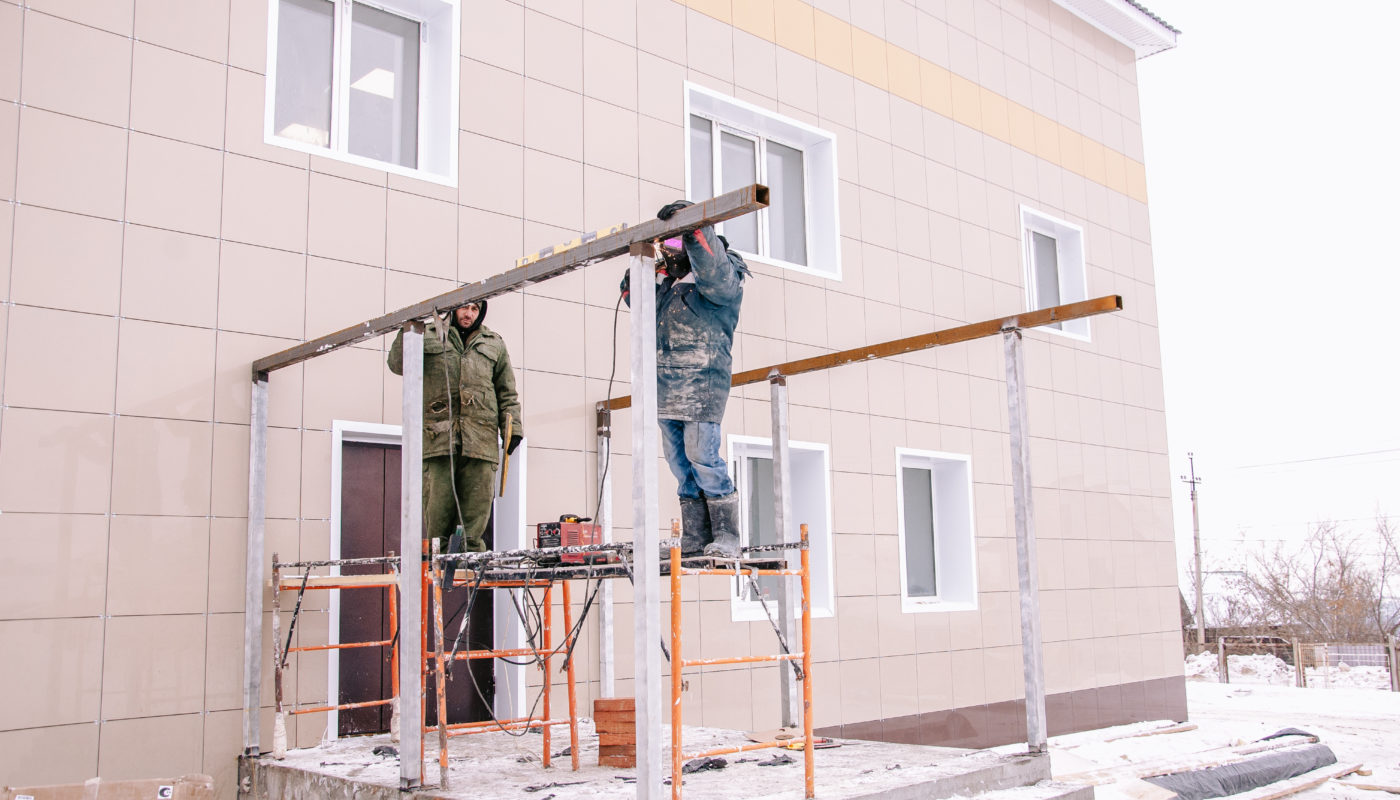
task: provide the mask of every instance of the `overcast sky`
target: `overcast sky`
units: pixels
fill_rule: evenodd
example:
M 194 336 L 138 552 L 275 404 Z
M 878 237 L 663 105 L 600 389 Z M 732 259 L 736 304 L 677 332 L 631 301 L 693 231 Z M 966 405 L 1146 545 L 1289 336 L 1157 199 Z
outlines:
M 1196 453 L 1206 569 L 1247 542 L 1296 539 L 1318 520 L 1344 520 L 1361 533 L 1377 512 L 1400 516 L 1400 362 L 1396 349 L 1400 302 L 1400 60 L 1393 36 L 1400 27 L 1400 2 L 1343 0 L 1333 3 L 1196 0 L 1143 0 L 1152 11 L 1182 31 L 1177 48 L 1138 62 L 1173 479 L 1187 471 L 1187 451 Z M 1175 480 L 1175 523 L 1182 570 L 1190 565 L 1191 517 L 1187 486 Z

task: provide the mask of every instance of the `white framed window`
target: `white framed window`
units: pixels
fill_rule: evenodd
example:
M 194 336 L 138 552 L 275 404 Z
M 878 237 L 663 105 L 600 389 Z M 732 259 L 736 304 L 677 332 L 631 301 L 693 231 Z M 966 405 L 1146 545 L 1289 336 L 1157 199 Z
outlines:
M 265 142 L 451 186 L 457 184 L 459 0 L 269 0 Z
M 791 503 L 795 539 L 797 526 L 808 524 L 813 617 L 833 616 L 834 563 L 832 557 L 829 450 L 825 444 L 789 441 L 793 485 Z M 740 500 L 741 538 L 745 546 L 776 543 L 778 539 L 775 524 L 772 472 L 773 454 L 771 439 L 732 435 L 728 438 L 728 458 Z M 763 605 L 746 580 L 735 585 L 731 598 L 731 618 L 737 622 L 767 619 Z M 779 609 L 776 603 L 779 577 L 758 578 L 758 590 L 766 596 L 769 608 L 776 619 Z M 792 602 L 800 614 L 801 596 L 794 583 Z
M 770 205 L 766 209 L 721 223 L 717 228 L 733 248 L 749 259 L 836 280 L 841 280 L 835 135 L 688 82 L 685 88 L 687 198 L 696 202 L 757 182 L 770 189 Z
M 1021 210 L 1024 263 L 1028 308 L 1033 309 L 1046 308 L 1087 299 L 1087 286 L 1084 253 L 1083 229 L 1078 226 L 1022 206 Z M 1053 323 L 1043 327 L 1087 341 L 1090 337 L 1088 318 Z
M 977 608 L 977 572 L 970 457 L 966 455 L 896 448 L 896 466 L 902 611 L 909 612 L 970 610 Z

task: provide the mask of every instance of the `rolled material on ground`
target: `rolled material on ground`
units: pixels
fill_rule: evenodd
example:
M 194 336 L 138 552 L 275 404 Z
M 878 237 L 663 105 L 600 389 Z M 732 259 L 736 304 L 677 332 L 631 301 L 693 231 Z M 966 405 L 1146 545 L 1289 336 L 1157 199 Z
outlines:
M 1203 800 L 1235 794 L 1301 775 L 1336 763 L 1336 756 L 1326 745 L 1313 744 L 1231 764 L 1147 778 L 1143 780 L 1176 793 L 1181 800 Z

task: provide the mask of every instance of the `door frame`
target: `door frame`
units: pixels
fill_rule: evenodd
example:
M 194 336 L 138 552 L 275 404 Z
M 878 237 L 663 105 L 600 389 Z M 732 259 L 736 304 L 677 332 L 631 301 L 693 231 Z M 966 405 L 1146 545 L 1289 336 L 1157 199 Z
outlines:
M 401 446 L 402 426 L 337 419 L 332 422 L 331 451 L 331 509 L 329 559 L 341 558 L 343 454 L 346 442 Z M 525 521 L 527 457 L 527 444 L 523 441 L 513 455 L 504 495 L 494 501 L 495 525 L 495 550 L 521 549 L 528 542 Z M 524 714 L 527 676 L 524 665 L 513 665 L 497 660 L 495 666 L 496 690 L 493 704 L 498 718 L 513 718 Z M 514 607 L 507 592 L 519 590 L 495 590 L 497 600 L 495 604 L 493 640 L 498 648 L 519 648 L 524 646 L 525 635 L 523 625 L 513 612 Z M 339 697 L 339 649 L 327 650 L 327 688 L 328 706 Z M 340 590 L 329 592 L 328 644 L 339 644 Z M 338 739 L 338 710 L 327 711 L 326 740 Z M 331 575 L 339 575 L 339 567 L 332 567 Z

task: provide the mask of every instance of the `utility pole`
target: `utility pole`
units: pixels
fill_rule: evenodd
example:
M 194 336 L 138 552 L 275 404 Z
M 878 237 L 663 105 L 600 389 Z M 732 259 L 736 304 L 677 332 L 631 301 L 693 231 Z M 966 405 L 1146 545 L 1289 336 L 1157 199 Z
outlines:
M 1194 454 L 1188 451 L 1188 458 L 1190 466 L 1190 476 L 1183 475 L 1179 478 L 1190 485 L 1190 495 L 1192 507 L 1195 569 L 1195 593 L 1196 603 L 1195 616 L 1198 646 L 1203 647 L 1205 643 L 1202 566 L 1197 486 L 1203 481 L 1195 475 L 1194 464 Z

